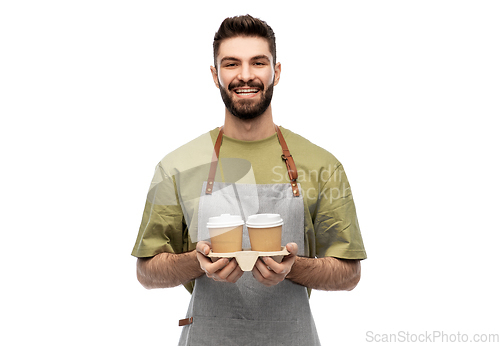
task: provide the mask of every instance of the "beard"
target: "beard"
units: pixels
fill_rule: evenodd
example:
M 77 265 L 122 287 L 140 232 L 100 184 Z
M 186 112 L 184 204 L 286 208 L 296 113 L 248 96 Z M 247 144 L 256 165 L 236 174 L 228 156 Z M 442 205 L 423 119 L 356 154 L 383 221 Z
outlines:
M 229 92 L 232 89 L 246 86 L 259 88 L 261 92 L 260 99 L 256 102 L 252 99 L 242 99 L 233 101 L 227 90 L 222 87 L 219 88 L 223 102 L 231 114 L 243 120 L 248 120 L 253 119 L 263 114 L 269 106 L 271 102 L 273 94 L 274 80 L 269 87 L 265 90 L 262 83 L 257 82 L 243 83 L 231 83 L 228 87 Z

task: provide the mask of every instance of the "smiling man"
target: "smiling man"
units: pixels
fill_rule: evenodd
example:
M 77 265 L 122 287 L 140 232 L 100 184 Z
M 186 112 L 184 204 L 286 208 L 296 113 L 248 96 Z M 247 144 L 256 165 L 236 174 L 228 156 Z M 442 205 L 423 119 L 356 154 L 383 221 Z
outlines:
M 274 88 L 280 80 L 281 64 L 277 62 L 274 31 L 263 21 L 247 15 L 224 19 L 214 38 L 214 66 L 210 67 L 214 84 L 220 91 L 225 107 L 224 125 L 190 142 L 168 155 L 158 164 L 148 196 L 138 237 L 132 254 L 138 258 L 136 275 L 145 288 L 166 288 L 183 284 L 193 294 L 186 318 L 179 322 L 183 329 L 179 345 L 320 345 L 307 296 L 314 290 L 353 290 L 360 278 L 360 260 L 366 258 L 350 187 L 342 165 L 333 155 L 291 131 L 274 124 L 271 105 Z M 259 257 L 251 271 L 243 272 L 235 259 L 221 258 L 213 261 L 209 256 L 211 248 L 206 225 L 209 218 L 227 214 L 239 215 L 245 220 L 251 214 L 278 213 L 283 219 L 282 242 L 289 254 L 280 262 L 268 256 Z M 249 248 L 248 232 L 245 226 L 242 247 Z M 297 172 L 307 172 L 299 177 Z
M 212 66 L 211 69 L 215 84 L 220 90 L 223 101 L 226 107 L 226 113 L 242 120 L 248 120 L 256 118 L 266 112 L 270 115 L 272 111 L 270 107 L 274 86 L 278 83 L 281 70 L 281 64 L 274 65 L 267 41 L 260 37 L 234 37 L 226 39 L 219 47 L 218 59 L 215 63 L 218 68 Z M 258 51 L 263 54 L 255 55 Z

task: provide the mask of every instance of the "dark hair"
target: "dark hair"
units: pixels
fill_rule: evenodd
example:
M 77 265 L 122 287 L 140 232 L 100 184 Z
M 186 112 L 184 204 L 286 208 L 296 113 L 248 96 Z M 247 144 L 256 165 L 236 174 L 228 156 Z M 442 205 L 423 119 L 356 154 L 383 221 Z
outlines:
M 221 42 L 225 39 L 241 36 L 258 37 L 262 37 L 268 41 L 270 51 L 273 59 L 273 63 L 276 64 L 276 50 L 275 35 L 273 30 L 266 22 L 248 15 L 230 17 L 226 18 L 221 24 L 218 31 L 215 33 L 213 45 L 214 60 L 215 68 L 217 68 L 217 56 Z

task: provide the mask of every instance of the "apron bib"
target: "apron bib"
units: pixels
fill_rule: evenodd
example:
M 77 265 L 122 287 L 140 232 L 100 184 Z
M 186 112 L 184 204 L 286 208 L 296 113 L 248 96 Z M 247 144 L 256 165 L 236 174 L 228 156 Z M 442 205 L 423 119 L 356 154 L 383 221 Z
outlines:
M 275 286 L 267 287 L 255 280 L 251 272 L 244 272 L 243 276 L 235 283 L 217 282 L 203 275 L 196 279 L 194 288 L 186 317 L 190 319 L 191 323 L 183 327 L 179 345 L 185 346 L 208 345 L 253 345 L 257 346 L 272 345 L 302 346 L 307 345 L 320 345 L 311 311 L 306 287 L 294 283 L 286 279 Z M 304 255 L 304 210 L 303 199 L 299 192 L 300 186 L 296 183 L 296 170 L 290 155 L 284 151 L 284 159 L 287 154 L 291 164 L 287 162 L 288 169 L 293 165 L 295 172 L 290 173 L 291 184 L 233 184 L 214 182 L 215 170 L 210 173 L 208 181 L 203 184 L 198 213 L 198 240 L 209 240 L 206 225 L 209 217 L 225 214 L 241 215 L 246 222 L 248 215 L 260 213 L 273 213 L 280 214 L 283 220 L 282 245 L 295 241 L 299 248 L 299 255 Z M 246 224 L 243 231 L 243 249 L 250 249 L 250 244 Z M 222 137 L 222 129 L 214 148 L 217 159 Z M 283 137 L 277 127 L 280 144 L 286 148 Z

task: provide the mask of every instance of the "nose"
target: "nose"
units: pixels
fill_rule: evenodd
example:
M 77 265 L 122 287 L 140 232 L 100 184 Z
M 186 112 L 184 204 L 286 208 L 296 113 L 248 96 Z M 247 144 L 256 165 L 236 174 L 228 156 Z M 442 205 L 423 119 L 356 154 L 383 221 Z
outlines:
M 254 79 L 255 77 L 252 70 L 250 65 L 248 64 L 243 64 L 241 67 L 240 74 L 239 72 L 238 78 L 244 82 L 247 82 Z

